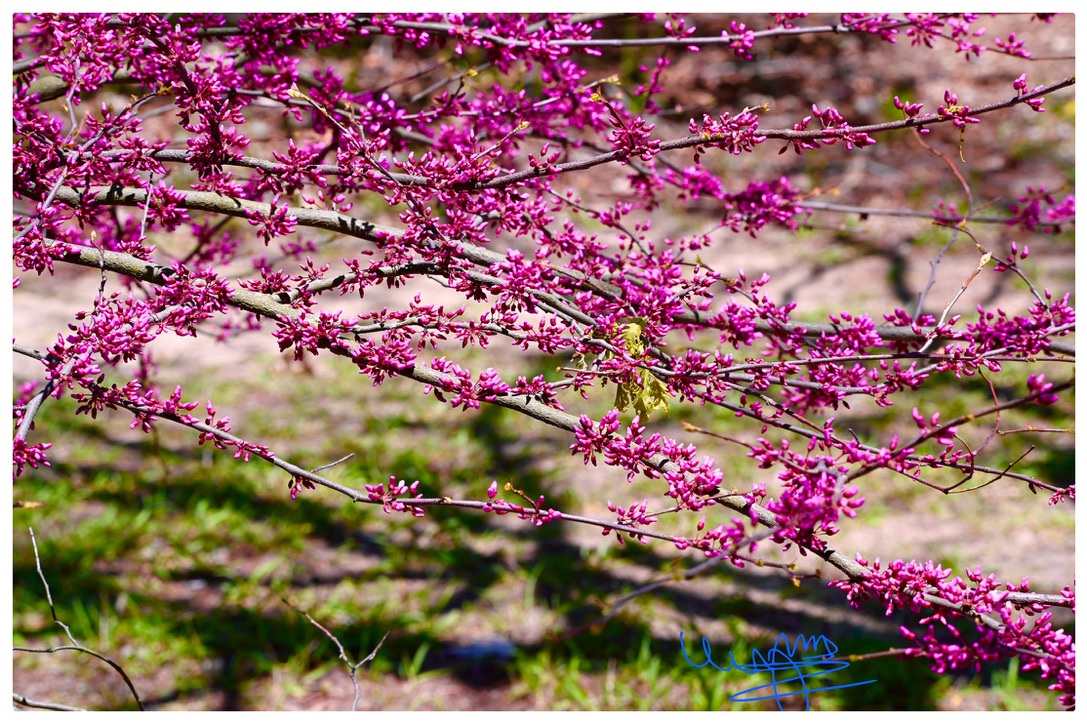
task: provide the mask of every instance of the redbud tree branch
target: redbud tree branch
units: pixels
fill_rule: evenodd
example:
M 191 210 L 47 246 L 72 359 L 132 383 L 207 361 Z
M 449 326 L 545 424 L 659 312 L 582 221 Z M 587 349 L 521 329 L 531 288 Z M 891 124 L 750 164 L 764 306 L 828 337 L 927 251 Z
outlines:
M 1009 479 L 1052 492 L 1051 504 L 1074 498 L 1075 488 L 1041 481 L 1013 461 L 987 465 L 1009 410 L 1056 403 L 1075 383 L 1032 372 L 1022 389 L 997 391 L 1000 366 L 1074 360 L 1071 295 L 1054 297 L 1025 274 L 1027 232 L 1056 233 L 1074 221 L 1074 196 L 1059 201 L 1039 185 L 1018 194 L 1007 219 L 979 215 L 993 186 L 964 172 L 956 159 L 933 146 L 969 204 L 965 215 L 941 198 L 932 214 L 906 208 L 872 213 L 930 217 L 975 245 L 982 260 L 937 316 L 893 308 L 878 325 L 866 314 L 828 314 L 829 323 L 802 322 L 765 291 L 770 278 L 721 273 L 699 255 L 724 231 L 756 237 L 767 224 L 799 232 L 811 211 L 869 214 L 866 205 L 814 203 L 782 173 L 729 190 L 717 163 L 776 139 L 800 156 L 834 145 L 853 154 L 888 134 L 951 125 L 963 142 L 968 126 L 1020 105 L 1042 112 L 1045 97 L 1074 85 L 1074 76 L 1031 88 L 1024 74 L 1010 84 L 1016 95 L 978 106 L 963 105 L 950 87 L 935 114 L 895 97 L 902 120 L 853 127 L 835 107 L 817 108 L 790 128 L 760 129 L 760 106 L 710 117 L 672 100 L 670 54 L 644 58 L 635 79 L 593 75 L 607 61 L 580 62 L 622 48 L 703 46 L 704 57 L 752 59 L 757 44 L 799 35 L 860 34 L 905 46 L 952 47 L 969 58 L 983 54 L 973 16 L 954 14 L 841 14 L 840 22 L 818 23 L 781 13 L 757 31 L 735 20 L 724 31 L 696 32 L 697 17 L 650 22 L 606 16 L 404 15 L 297 15 L 257 32 L 195 15 L 130 14 L 110 16 L 16 16 L 13 258 L 21 271 L 51 274 L 55 263 L 88 267 L 103 278 L 94 302 L 47 351 L 16 343 L 13 350 L 43 363 L 46 384 L 23 394 L 15 407 L 15 476 L 46 462 L 49 445 L 29 438 L 44 399 L 69 394 L 83 414 L 124 408 L 145 432 L 164 419 L 247 461 L 254 454 L 289 474 L 290 495 L 319 484 L 352 500 L 418 516 L 431 507 L 456 506 L 547 525 L 566 520 L 643 542 L 656 540 L 742 565 L 766 542 L 824 560 L 845 577 L 831 582 L 855 605 L 872 597 L 958 638 L 956 620 L 984 631 L 979 642 L 951 648 L 933 632 L 909 632 L 909 655 L 926 655 L 938 668 L 1018 654 L 1072 700 L 1075 678 L 1069 637 L 1048 627 L 1047 606 L 1074 607 L 1072 588 L 1050 596 L 968 570 L 966 583 L 935 563 L 849 559 L 832 547 L 838 521 L 865 504 L 856 481 L 882 468 L 951 495 Z M 342 356 L 377 385 L 392 376 L 408 378 L 451 408 L 501 407 L 571 435 L 573 454 L 667 485 L 665 509 L 649 513 L 646 500 L 600 520 L 549 507 L 521 490 L 489 488 L 486 500 L 423 495 L 397 478 L 357 490 L 288 460 L 232 430 L 207 401 L 207 417 L 195 417 L 179 386 L 168 399 L 156 391 L 147 353 L 157 336 L 238 328 L 239 317 L 250 331 L 268 326 L 281 351 Z M 689 427 L 736 445 L 775 481 L 734 479 L 694 447 L 646 429 L 645 419 L 672 401 L 732 414 L 759 435 L 748 440 Z M 509 383 L 493 368 L 477 376 L 443 354 L 456 345 L 482 347 L 499 338 L 514 348 L 561 360 L 561 382 L 540 376 Z M 369 297 L 370 288 L 412 286 L 428 279 L 463 297 L 464 306 L 448 309 L 423 299 L 351 317 L 321 304 L 337 294 Z M 1027 286 L 1023 316 L 978 306 L 976 321 L 953 308 L 974 278 L 995 268 Z M 362 47 L 380 35 L 397 42 L 396 71 L 341 78 L 342 62 L 311 63 L 327 46 Z M 886 444 L 862 439 L 832 413 L 859 400 L 864 405 L 916 407 Z M 654 210 L 699 199 L 721 208 L 712 231 L 675 238 L 651 226 Z M 947 421 L 929 380 L 980 378 L 993 403 Z M 609 384 L 617 385 L 615 408 L 599 419 L 568 413 L 561 402 Z M 707 515 L 686 535 L 651 526 L 664 514 L 681 523 L 715 506 L 736 514 Z M 1016 240 L 993 248 L 971 222 L 1004 223 Z M 196 241 L 175 259 L 153 242 L 180 231 Z M 1017 60 L 1029 57 L 1021 38 L 995 38 L 996 51 Z M 120 384 L 106 383 L 108 368 L 135 361 L 139 369 Z M 136 293 L 105 295 L 105 274 L 119 274 Z M 122 84 L 141 89 L 126 106 L 104 102 Z M 249 254 L 254 271 L 241 278 L 220 271 Z M 334 271 L 327 246 L 344 240 L 350 248 Z M 928 476 L 941 469 L 962 479 L 948 485 Z M 1031 630 L 1013 607 L 1040 614 Z M 726 353 L 757 346 L 760 359 Z M 618 416 L 629 405 L 639 413 L 628 423 Z M 921 300 L 935 285 L 937 257 Z M 622 38 L 634 21 L 647 31 Z M 254 137 L 267 118 L 272 136 Z
M 298 221 L 299 225 L 331 231 L 380 244 L 397 237 L 398 230 L 332 211 L 289 206 L 289 211 Z M 229 198 L 213 193 L 191 191 L 178 194 L 177 204 L 183 208 L 245 218 L 247 210 L 262 214 L 270 213 L 272 204 Z M 147 191 L 132 188 L 101 190 L 82 197 L 75 189 L 60 187 L 55 194 L 57 199 L 73 207 L 88 203 L 142 207 L 147 201 Z M 161 285 L 171 269 L 113 252 L 105 252 L 107 269 Z M 238 308 L 267 316 L 296 316 L 298 312 L 286 303 L 278 303 L 267 295 L 239 290 L 234 293 Z M 817 337 L 838 332 L 839 326 L 818 322 L 775 324 L 758 319 L 753 322 L 759 333 Z M 504 259 L 499 253 L 470 244 L 458 244 L 458 252 L 474 264 L 487 267 Z M 910 342 L 927 340 L 926 335 L 914 332 L 908 328 L 883 326 L 875 331 L 887 342 Z M 96 249 L 73 247 L 61 260 L 97 268 L 101 257 Z M 707 324 L 711 314 L 691 309 L 675 315 L 675 323 L 702 326 Z M 1075 345 L 1054 340 L 1050 344 L 1051 351 L 1070 356 L 1075 356 Z M 591 288 L 617 294 L 620 290 L 613 285 L 599 280 L 591 280 Z M 352 277 L 343 275 L 313 288 L 317 292 L 330 289 Z M 579 317 L 579 321 L 592 325 L 592 319 Z M 286 295 L 285 302 L 293 299 Z

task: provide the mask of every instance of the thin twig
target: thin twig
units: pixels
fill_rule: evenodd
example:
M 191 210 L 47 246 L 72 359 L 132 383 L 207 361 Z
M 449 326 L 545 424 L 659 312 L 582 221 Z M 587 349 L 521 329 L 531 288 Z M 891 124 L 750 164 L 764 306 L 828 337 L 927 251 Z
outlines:
M 311 471 L 316 472 L 333 467 L 355 456 L 355 453 L 351 453 L 337 460 L 327 464 L 316 467 Z
M 971 282 L 976 278 L 991 259 L 991 253 L 984 253 L 976 267 L 970 275 L 962 284 L 957 292 L 945 306 L 936 326 L 938 328 L 943 326 L 947 319 L 951 309 L 958 300 L 966 291 Z M 934 343 L 938 335 L 934 330 L 918 352 L 923 354 Z
M 924 305 L 925 300 L 928 294 L 935 285 L 937 277 L 937 270 L 939 265 L 949 249 L 953 246 L 958 237 L 957 229 L 953 229 L 949 239 L 941 248 L 937 254 L 929 260 L 930 270 L 928 281 L 925 287 L 918 295 L 917 305 L 912 318 L 915 323 L 918 322 L 923 313 Z
M 154 172 L 149 170 L 148 177 L 147 196 L 143 208 L 141 220 L 139 240 L 142 241 L 147 238 L 146 232 L 150 206 L 152 201 L 153 191 L 153 184 Z
M 67 625 L 58 618 L 47 580 L 42 569 L 35 536 L 32 528 L 28 527 L 34 553 L 37 571 L 45 589 L 46 597 L 54 623 L 60 626 L 65 632 L 67 638 L 72 642 L 72 646 L 61 646 L 45 649 L 33 649 L 20 646 L 13 646 L 14 651 L 47 654 L 64 650 L 75 650 L 85 653 L 105 662 L 117 671 L 131 692 L 140 711 L 145 710 L 139 694 L 130 678 L 121 666 L 108 657 L 82 645 L 75 639 Z
M 284 603 L 305 617 L 312 624 L 325 634 L 336 646 L 339 651 L 339 657 L 347 665 L 354 688 L 354 696 L 351 710 L 356 712 L 360 696 L 360 689 L 357 678 L 357 672 L 359 668 L 374 659 L 390 633 L 386 633 L 367 657 L 357 663 L 352 663 L 348 657 L 343 646 L 336 636 L 307 613 L 292 604 L 285 598 L 280 598 Z
M 956 224 L 962 221 L 962 218 L 946 216 L 935 216 L 929 211 L 902 210 L 848 205 L 817 201 L 801 201 L 796 204 L 799 208 L 840 213 L 858 214 L 863 221 L 867 216 L 889 216 L 903 218 L 922 218 L 947 224 Z M 1005 217 L 987 216 L 975 216 L 968 219 L 971 223 L 994 224 L 1007 224 L 1009 219 Z M 1074 223 L 1074 217 L 1058 223 L 1039 221 L 1036 225 L 1041 228 L 1054 228 L 1066 223 Z

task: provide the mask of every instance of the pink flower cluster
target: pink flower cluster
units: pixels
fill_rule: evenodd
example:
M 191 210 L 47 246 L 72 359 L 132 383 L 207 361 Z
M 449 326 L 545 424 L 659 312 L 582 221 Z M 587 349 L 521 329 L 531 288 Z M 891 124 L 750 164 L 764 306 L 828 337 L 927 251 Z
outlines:
M 966 105 L 949 89 L 935 113 L 922 114 L 923 104 L 893 97 L 902 119 L 858 129 L 836 107 L 816 105 L 790 128 L 762 128 L 768 105 L 732 109 L 684 106 L 672 95 L 676 48 L 741 64 L 782 36 L 860 33 L 915 48 L 947 47 L 969 59 L 999 51 L 1010 64 L 1031 56 L 1014 33 L 986 48 L 976 14 L 843 14 L 829 26 L 800 13 L 769 16 L 765 25 L 721 20 L 699 35 L 696 17 L 590 18 L 559 14 L 452 13 L 171 15 L 16 14 L 13 93 L 13 262 L 19 272 L 47 276 L 68 265 L 121 282 L 121 290 L 101 291 L 45 351 L 16 348 L 42 364 L 42 385 L 22 389 L 15 405 L 14 478 L 48 465 L 53 442 L 33 440 L 35 411 L 51 397 L 70 396 L 81 415 L 123 409 L 145 433 L 164 420 L 192 429 L 197 442 L 276 464 L 291 474 L 290 493 L 333 482 L 279 460 L 267 447 L 236 436 L 210 402 L 186 401 L 181 387 L 158 389 L 151 351 L 163 336 L 229 338 L 261 332 L 299 360 L 324 353 L 341 357 L 378 386 L 394 376 L 415 381 L 429 398 L 467 412 L 498 405 L 572 436 L 571 454 L 658 486 L 658 496 L 608 508 L 614 519 L 595 520 L 547 507 L 543 496 L 490 485 L 484 502 L 429 498 L 396 476 L 348 496 L 419 517 L 429 505 L 454 504 L 541 524 L 567 519 L 644 542 L 655 539 L 743 566 L 760 546 L 830 558 L 851 579 L 835 582 L 853 605 L 874 598 L 888 610 L 912 612 L 909 655 L 924 656 L 942 673 L 1017 654 L 1072 703 L 1075 645 L 1028 588 L 969 571 L 965 581 L 932 562 L 846 565 L 832 555 L 828 540 L 862 511 L 869 477 L 880 471 L 936 489 L 940 474 L 1001 479 L 1048 493 L 1051 504 L 1075 500 L 1075 486 L 1051 484 L 1016 469 L 987 466 L 996 432 L 972 444 L 970 432 L 1011 408 L 1027 415 L 1067 409 L 1075 377 L 1047 365 L 1000 389 L 989 408 L 951 415 L 927 386 L 936 380 L 983 379 L 1068 352 L 1076 321 L 1071 296 L 1031 285 L 1029 233 L 1057 234 L 1074 223 L 1075 200 L 1030 185 L 994 226 L 1010 235 L 980 264 L 1026 284 L 1030 302 L 1015 311 L 986 307 L 935 316 L 905 309 L 800 316 L 795 301 L 774 299 L 768 275 L 706 263 L 720 238 L 800 231 L 819 202 L 801 174 L 776 170 L 767 181 L 721 173 L 715 162 L 752 163 L 768 138 L 801 156 L 827 154 L 830 145 L 863 154 L 879 134 L 978 124 L 982 115 L 1025 105 L 1041 113 L 1045 98 L 1072 83 L 1028 86 L 1025 73 L 1010 83 L 1015 95 Z M 665 405 L 708 407 L 737 419 L 745 431 L 718 440 L 742 448 L 759 471 L 743 479 L 696 444 L 650 429 L 649 415 Z M 831 416 L 853 404 L 910 416 L 892 433 L 855 432 Z M 667 235 L 654 227 L 653 211 L 696 203 L 713 209 L 709 227 Z M 551 358 L 548 371 L 522 376 L 472 361 L 495 347 Z M 595 418 L 575 408 L 611 384 L 640 411 L 629 421 L 618 407 Z M 973 212 L 940 200 L 935 219 L 980 237 Z M 656 43 L 662 46 L 606 77 L 621 52 Z M 380 49 L 408 74 L 394 77 L 373 67 Z M 441 306 L 423 290 L 439 286 L 459 300 Z M 358 314 L 335 308 L 339 296 L 364 302 Z M 673 532 L 659 532 L 668 514 L 679 521 Z M 629 38 L 627 21 L 648 26 Z
M 397 480 L 395 476 L 391 476 L 388 483 L 370 484 L 365 485 L 369 500 L 381 504 L 385 513 L 408 511 L 413 517 L 424 517 L 424 511 L 419 507 L 410 504 L 410 498 L 422 498 L 422 494 L 417 492 L 420 483 L 418 479 L 409 485 L 403 480 Z M 410 496 L 407 504 L 401 500 L 406 496 Z
M 998 582 L 995 575 L 983 576 L 979 568 L 967 571 L 967 581 L 958 576 L 949 580 L 952 571 L 932 562 L 894 560 L 884 569 L 878 559 L 871 563 L 858 556 L 858 561 L 870 571 L 863 581 L 835 581 L 830 584 L 845 591 L 851 604 L 858 607 L 866 599 L 878 599 L 889 615 L 902 608 L 923 615 L 916 623 L 919 632 L 904 626 L 901 633 L 912 643 L 906 655 L 928 658 L 935 673 L 972 668 L 979 671 L 982 664 L 1018 654 L 1022 661 L 1022 670 L 1038 670 L 1043 679 L 1054 680 L 1049 689 L 1061 692 L 1060 704 L 1072 706 L 1075 694 L 1075 645 L 1073 637 L 1061 629 L 1054 629 L 1046 606 L 1038 603 L 1018 604 L 1012 594 L 1030 592 L 1028 580 L 1024 579 L 1019 584 Z M 1068 586 L 1060 593 L 1065 599 L 1074 600 L 1074 591 Z

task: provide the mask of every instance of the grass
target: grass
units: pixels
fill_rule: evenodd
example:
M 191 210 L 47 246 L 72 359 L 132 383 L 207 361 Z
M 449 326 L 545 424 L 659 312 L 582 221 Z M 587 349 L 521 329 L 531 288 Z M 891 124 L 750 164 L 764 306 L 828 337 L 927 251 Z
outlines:
M 841 596 L 813 581 L 796 590 L 778 575 L 719 566 L 712 574 L 638 598 L 600 625 L 608 606 L 643 583 L 675 570 L 674 553 L 664 546 L 616 545 L 612 539 L 569 525 L 532 526 L 470 511 L 443 508 L 420 521 L 311 490 L 289 499 L 286 475 L 256 460 L 245 465 L 225 453 L 195 449 L 185 433 L 163 427 L 156 435 L 137 435 L 120 426 L 73 416 L 70 402 L 50 400 L 37 425 L 58 443 L 53 465 L 19 479 L 15 497 L 42 502 L 41 508 L 16 510 L 14 525 L 14 643 L 37 648 L 62 642 L 52 622 L 26 531 L 32 525 L 58 614 L 81 643 L 119 660 L 153 707 L 259 708 L 301 699 L 318 687 L 349 702 L 351 689 L 335 646 L 293 607 L 307 612 L 339 638 L 351 660 L 361 660 L 389 632 L 379 655 L 359 673 L 365 690 L 362 707 L 473 707 L 480 691 L 501 691 L 501 706 L 575 710 L 598 709 L 767 710 L 772 702 L 733 704 L 728 696 L 769 679 L 693 667 L 679 653 L 679 630 L 695 641 L 703 635 L 741 660 L 770 645 L 778 632 L 829 635 L 845 653 L 877 652 L 902 643 L 893 627 L 874 609 L 834 618 L 819 613 L 820 605 L 841 610 Z M 492 407 L 468 415 L 417 402 L 407 387 L 390 384 L 361 400 L 355 375 L 336 371 L 261 382 L 247 394 L 280 414 L 245 413 L 244 399 L 232 390 L 214 390 L 221 408 L 234 401 L 235 427 L 257 438 L 279 440 L 272 449 L 309 467 L 354 451 L 355 458 L 325 473 L 352 488 L 390 478 L 420 480 L 426 492 L 479 499 L 492 479 L 506 480 L 562 509 L 582 510 L 606 495 L 620 504 L 659 493 L 658 483 L 644 479 L 627 486 L 624 475 L 586 476 L 561 435 L 523 428 L 511 413 Z M 951 690 L 920 661 L 885 658 L 858 663 L 837 678 L 878 679 L 878 685 L 822 692 L 813 698 L 812 709 L 929 709 Z M 68 654 L 15 656 L 16 688 L 44 675 L 65 682 L 53 692 L 67 704 L 112 708 L 133 707 L 114 673 L 97 661 Z M 998 672 L 955 693 L 999 690 L 1003 707 L 1056 704 L 1034 677 L 1002 678 Z M 382 699 L 391 681 L 425 690 L 441 679 L 461 686 L 458 700 L 431 694 Z M 697 407 L 682 418 L 728 433 L 732 419 Z M 465 645 L 481 639 L 505 641 L 508 649 L 467 656 Z M 749 458 L 732 456 L 729 476 L 743 480 L 757 473 Z M 195 397 L 213 390 L 213 377 L 192 386 Z M 653 422 L 672 435 L 676 419 Z M 333 400 L 315 415 L 313 398 Z M 871 504 L 885 509 L 899 490 Z M 1069 464 L 1051 449 L 1046 463 Z M 588 406 L 608 407 L 610 392 Z M 894 425 L 890 415 L 872 424 Z

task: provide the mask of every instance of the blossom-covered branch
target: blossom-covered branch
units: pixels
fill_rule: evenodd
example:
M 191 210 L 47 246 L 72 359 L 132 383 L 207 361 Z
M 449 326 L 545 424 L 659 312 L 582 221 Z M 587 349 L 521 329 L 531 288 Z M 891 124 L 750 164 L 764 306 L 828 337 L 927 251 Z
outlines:
M 541 524 L 586 523 L 620 540 L 672 544 L 678 551 L 741 566 L 792 552 L 831 564 L 850 605 L 870 600 L 910 615 L 907 651 L 942 672 L 1016 655 L 1072 704 L 1075 644 L 1051 623 L 1049 607 L 1075 607 L 1072 587 L 1048 595 L 970 568 L 962 579 L 933 561 L 873 561 L 835 549 L 835 534 L 864 514 L 876 473 L 944 494 L 987 494 L 998 482 L 1045 494 L 1052 505 L 1074 501 L 1076 485 L 1025 466 L 1030 449 L 1002 453 L 1009 426 L 1030 431 L 1032 415 L 1070 408 L 1076 320 L 1071 291 L 1041 284 L 1038 247 L 1068 248 L 1076 209 L 1070 181 L 1057 172 L 1012 192 L 986 187 L 988 167 L 960 171 L 968 146 L 1014 113 L 1017 128 L 1059 115 L 1075 78 L 1034 63 L 1031 80 L 1017 67 L 984 104 L 961 88 L 915 84 L 919 99 L 877 83 L 867 111 L 818 98 L 764 98 L 720 88 L 688 104 L 676 51 L 742 67 L 781 40 L 834 44 L 845 36 L 909 56 L 943 47 L 976 64 L 993 50 L 1015 67 L 1032 56 L 1021 33 L 1003 34 L 988 48 L 975 14 L 929 13 L 743 17 L 467 14 L 179 14 L 16 14 L 13 90 L 13 254 L 17 310 L 24 280 L 54 285 L 57 264 L 91 270 L 99 291 L 58 333 L 13 348 L 40 365 L 40 377 L 21 386 L 13 408 L 15 482 L 60 453 L 39 412 L 49 398 L 70 397 L 91 418 L 120 409 L 145 433 L 164 420 L 191 429 L 197 443 L 268 461 L 288 474 L 291 498 L 318 486 L 386 511 L 419 516 L 449 505 Z M 181 386 L 160 391 L 149 355 L 162 336 L 229 338 L 259 333 L 296 359 L 331 354 L 377 386 L 394 377 L 416 381 L 422 399 L 470 413 L 488 404 L 562 431 L 574 459 L 655 489 L 653 499 L 603 499 L 611 520 L 556 509 L 530 490 L 488 488 L 475 499 L 457 499 L 395 476 L 354 489 L 286 460 L 231 426 L 210 400 L 191 400 Z M 823 213 L 888 218 L 918 236 L 926 219 L 942 244 L 914 308 L 807 309 L 721 249 L 750 249 L 778 237 L 803 247 Z M 824 170 L 806 172 L 812 159 L 879 159 L 880 173 L 902 183 L 891 208 L 875 209 L 870 197 L 825 203 Z M 907 135 L 937 156 L 956 196 L 918 195 L 933 177 L 914 176 Z M 519 374 L 506 360 L 486 366 L 488 350 L 497 345 L 556 361 L 558 372 Z M 728 431 L 655 423 L 660 412 L 699 408 L 736 423 Z M 965 310 L 967 291 L 995 278 L 1014 290 L 1012 304 Z M 945 254 L 969 267 L 932 314 L 922 307 L 938 293 Z M 357 64 L 378 37 L 396 49 L 395 72 Z M 614 408 L 589 414 L 583 401 L 614 385 Z M 856 425 L 856 408 L 894 416 L 887 428 Z M 971 383 L 982 391 L 964 412 L 947 398 Z M 720 462 L 738 450 L 756 472 L 740 474 Z M 618 54 L 659 47 L 631 68 Z M 392 302 L 372 303 L 376 291 L 399 291 Z M 762 127 L 772 107 L 778 128 Z

